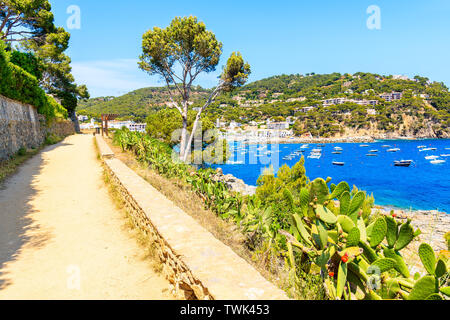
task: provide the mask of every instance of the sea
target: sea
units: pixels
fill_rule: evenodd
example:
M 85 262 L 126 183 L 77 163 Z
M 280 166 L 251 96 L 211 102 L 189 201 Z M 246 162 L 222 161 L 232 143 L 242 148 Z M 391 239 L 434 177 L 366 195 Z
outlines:
M 291 167 L 295 165 L 304 154 L 306 174 L 311 181 L 318 177 L 323 178 L 331 177 L 334 184 L 345 181 L 374 196 L 376 205 L 389 206 L 410 210 L 437 210 L 443 212 L 450 213 L 450 139 L 432 140 L 381 140 L 371 143 L 297 144 L 245 144 L 241 142 L 233 142 L 230 146 L 231 156 L 227 163 L 213 166 L 222 168 L 224 174 L 230 174 L 242 180 L 248 185 L 256 186 L 258 177 L 268 168 L 272 166 L 276 174 L 279 167 L 285 164 Z M 412 160 L 411 166 L 407 167 L 394 166 L 394 161 Z M 314 149 L 321 149 L 321 157 L 317 159 L 308 157 Z M 305 150 L 291 158 L 285 158 L 300 150 Z M 377 156 L 367 156 L 373 153 Z M 340 165 L 332 164 L 337 161 Z M 426 150 L 431 148 L 436 150 Z

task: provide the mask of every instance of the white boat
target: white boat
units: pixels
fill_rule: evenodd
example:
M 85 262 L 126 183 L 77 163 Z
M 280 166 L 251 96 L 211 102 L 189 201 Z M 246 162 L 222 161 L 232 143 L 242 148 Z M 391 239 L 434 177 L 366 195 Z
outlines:
M 438 149 L 436 148 L 424 148 L 419 150 L 420 152 L 427 151 L 434 151 Z
M 322 149 L 313 149 L 312 152 L 315 153 L 321 153 L 322 151 Z
M 332 164 L 338 166 L 344 166 L 345 164 L 345 162 L 341 162 L 333 161 Z
M 344 149 L 340 147 L 334 147 L 334 150 L 338 151 L 342 151 Z
M 369 145 L 363 144 L 361 145 L 359 146 L 361 147 L 369 147 Z
M 371 153 L 376 153 L 380 151 L 375 149 L 373 150 L 368 151 Z
M 434 160 L 439 158 L 439 156 L 426 156 L 425 159 L 428 160 Z
M 439 156 L 444 157 L 450 157 L 450 154 L 442 154 Z
M 447 162 L 444 160 L 434 160 L 429 162 L 432 164 L 441 164 Z
M 391 148 L 393 149 L 388 149 L 387 152 L 397 152 L 401 150 L 398 148 Z
M 389 145 L 383 145 L 382 148 L 391 148 L 391 146 Z
M 244 161 L 228 161 L 227 164 L 231 165 L 235 165 L 244 164 Z
M 426 146 L 422 146 L 424 145 L 420 146 L 417 146 L 418 149 L 426 148 Z

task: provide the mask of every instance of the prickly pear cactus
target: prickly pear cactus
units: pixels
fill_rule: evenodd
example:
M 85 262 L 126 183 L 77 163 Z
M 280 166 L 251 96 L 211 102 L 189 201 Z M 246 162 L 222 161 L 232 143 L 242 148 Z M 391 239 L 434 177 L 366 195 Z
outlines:
M 294 214 L 291 218 L 293 235 L 285 238 L 313 263 L 320 267 L 325 289 L 330 299 L 428 299 L 433 300 L 446 299 L 450 294 L 448 283 L 450 276 L 448 270 L 449 262 L 447 258 L 436 255 L 432 248 L 426 244 L 420 245 L 418 253 L 428 275 L 417 279 L 412 278 L 400 251 L 409 245 L 413 239 L 420 234 L 420 230 L 414 230 L 409 219 L 404 224 L 393 215 L 379 216 L 371 221 L 362 215 L 363 208 L 370 208 L 370 200 L 365 193 L 354 188 L 351 193 L 347 183 L 340 183 L 328 189 L 329 180 L 318 179 L 311 182 L 310 185 L 300 191 L 300 200 L 301 212 L 312 212 L 313 214 Z

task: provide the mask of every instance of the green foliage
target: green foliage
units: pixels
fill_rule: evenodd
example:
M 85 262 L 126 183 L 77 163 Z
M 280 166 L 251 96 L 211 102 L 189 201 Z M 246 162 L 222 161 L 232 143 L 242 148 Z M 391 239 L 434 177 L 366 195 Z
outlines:
M 37 78 L 20 67 L 10 62 L 5 50 L 5 44 L 0 40 L 0 94 L 12 99 L 37 107 L 39 113 L 45 115 L 47 119 L 58 117 L 67 118 L 67 110 L 57 103 L 54 98 L 45 94 L 44 90 L 40 88 L 39 83 Z
M 43 68 L 42 64 L 32 53 L 28 52 L 26 53 L 18 51 L 13 51 L 10 56 L 10 62 L 20 67 L 35 77 L 39 82 L 42 78 L 42 68 Z
M 426 269 L 431 276 L 416 280 L 410 278 L 410 274 L 400 250 L 406 247 L 420 232 L 413 229 L 409 221 L 402 223 L 391 216 L 380 216 L 368 225 L 370 219 L 363 219 L 363 207 L 372 207 L 374 201 L 356 188 L 349 193 L 345 184 L 341 184 L 340 191 L 336 191 L 337 186 L 329 187 L 323 179 L 317 179 L 307 184 L 306 189 L 311 197 L 304 212 L 314 211 L 316 215 L 303 215 L 287 212 L 292 215 L 290 230 L 291 235 L 286 235 L 284 231 L 281 232 L 295 249 L 299 250 L 321 269 L 323 279 L 329 298 L 334 299 L 442 299 L 439 288 L 445 286 L 448 278 L 447 267 L 448 261 L 443 258 L 436 261 L 434 252 L 428 244 L 422 244 L 419 249 L 419 254 Z M 337 197 L 340 192 L 342 201 L 338 203 L 324 200 Z M 357 211 L 356 222 L 351 218 Z M 330 218 L 327 214 L 333 214 L 335 218 Z

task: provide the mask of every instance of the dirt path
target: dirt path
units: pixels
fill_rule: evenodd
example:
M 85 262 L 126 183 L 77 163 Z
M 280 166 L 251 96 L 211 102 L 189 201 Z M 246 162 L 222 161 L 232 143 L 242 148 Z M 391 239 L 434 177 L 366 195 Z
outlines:
M 143 251 L 127 226 L 125 216 L 115 206 L 102 179 L 102 167 L 97 159 L 92 135 L 77 135 L 69 137 L 59 144 L 48 148 L 21 167 L 20 171 L 5 182 L 0 188 L 0 300 L 5 299 L 172 299 L 169 293 L 167 281 L 154 271 L 149 260 L 144 258 Z

